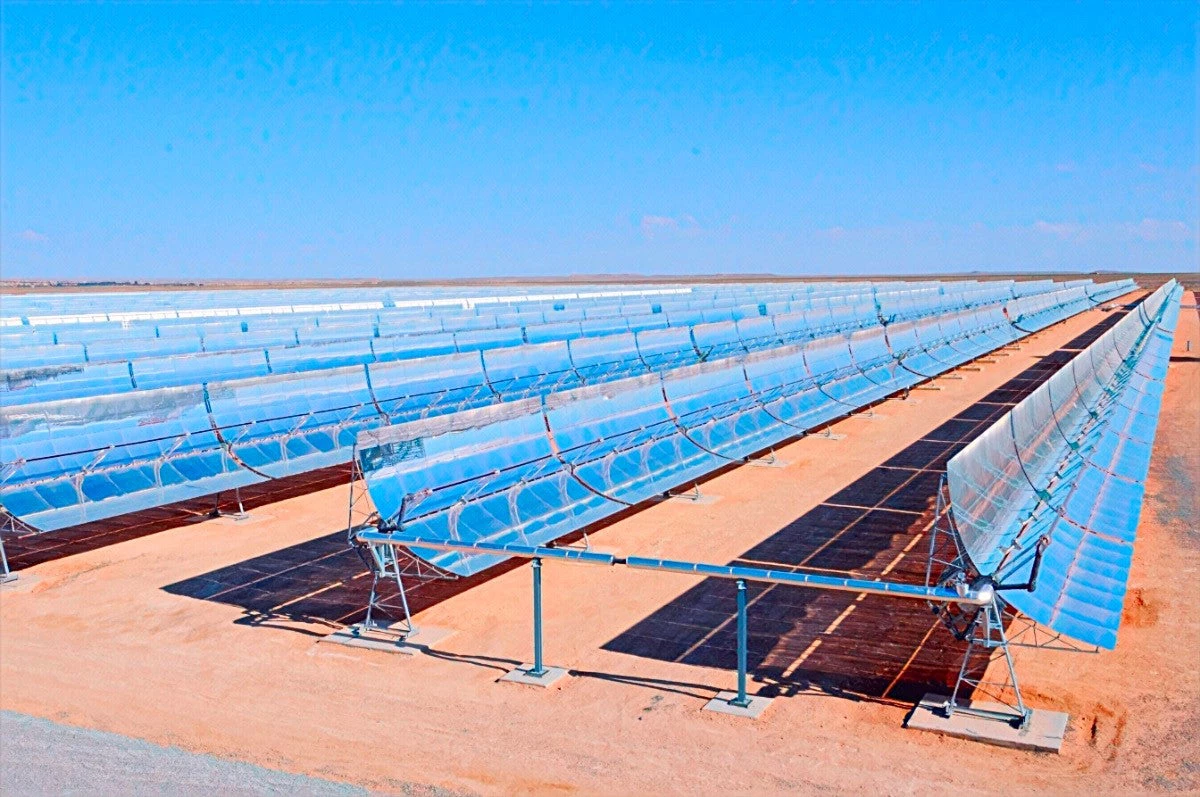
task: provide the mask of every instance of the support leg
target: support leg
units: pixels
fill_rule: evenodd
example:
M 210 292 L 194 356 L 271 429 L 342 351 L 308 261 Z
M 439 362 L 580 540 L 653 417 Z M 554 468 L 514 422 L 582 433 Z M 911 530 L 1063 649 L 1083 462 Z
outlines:
M 746 692 L 747 651 L 748 638 L 746 611 L 746 582 L 742 579 L 738 579 L 737 587 L 737 695 L 729 704 L 741 708 L 746 708 L 750 704 Z
M 533 633 L 533 663 L 519 667 L 511 671 L 498 680 L 532 686 L 548 687 L 568 674 L 564 668 L 545 666 L 543 656 L 542 591 L 541 573 L 542 562 L 540 557 L 533 557 L 531 561 L 532 571 Z
M 240 494 L 240 488 L 235 488 L 235 499 L 237 503 L 238 511 L 235 513 L 229 513 L 221 511 L 221 497 L 222 493 L 218 492 L 215 497 L 214 501 L 214 505 L 208 517 L 212 518 L 227 517 L 239 521 L 248 519 L 249 516 L 244 509 L 243 503 Z
M 18 579 L 17 575 L 11 572 L 7 558 L 2 534 L 0 534 L 0 563 L 2 563 L 2 571 L 0 571 L 0 583 L 7 583 Z
M 542 617 L 541 576 L 542 563 L 540 557 L 534 557 L 532 561 L 532 577 L 533 583 L 532 588 L 533 610 L 533 635 L 534 657 L 533 666 L 527 671 L 529 675 L 538 678 L 544 676 L 546 672 L 543 660 Z
M 737 650 L 737 690 L 733 693 L 723 691 L 705 705 L 706 710 L 750 718 L 757 718 L 771 702 L 772 698 L 761 696 L 751 696 L 747 694 L 748 625 L 747 614 L 746 585 L 745 579 L 737 579 L 737 614 L 736 618 Z

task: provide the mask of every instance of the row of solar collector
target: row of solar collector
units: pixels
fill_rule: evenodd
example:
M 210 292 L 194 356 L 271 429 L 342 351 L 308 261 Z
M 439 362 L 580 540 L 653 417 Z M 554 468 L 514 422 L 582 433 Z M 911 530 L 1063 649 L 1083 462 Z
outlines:
M 788 345 L 803 358 L 853 370 L 883 357 L 915 376 L 931 375 L 959 356 L 969 358 L 1025 333 L 1010 322 L 1000 305 L 913 321 L 869 328 L 823 338 L 742 337 L 735 334 L 699 351 L 689 330 L 677 330 L 675 340 L 663 337 L 654 350 L 631 335 L 563 342 L 436 357 L 302 373 L 0 408 L 0 445 L 4 467 L 0 498 L 6 510 L 35 529 L 51 530 L 348 462 L 356 435 L 364 429 L 663 372 L 723 357 L 736 359 Z M 1076 295 L 1062 305 L 1025 319 L 1028 331 L 1044 327 L 1093 305 L 1089 299 Z M 891 339 L 898 348 L 888 355 Z
M 442 308 L 482 311 L 489 307 L 504 306 L 512 310 L 545 310 L 547 304 L 564 307 L 593 301 L 617 303 L 649 297 L 690 296 L 700 301 L 762 294 L 764 290 L 786 291 L 791 296 L 855 293 L 897 283 L 804 282 L 800 283 L 713 284 L 642 286 L 546 286 L 527 293 L 513 294 L 510 289 L 448 288 L 413 290 L 355 288 L 347 289 L 279 289 L 244 291 L 189 291 L 119 292 L 99 294 L 26 295 L 9 297 L 5 304 L 6 312 L 17 314 L 0 317 L 0 328 L 101 323 L 107 321 L 121 323 L 221 317 L 319 313 L 379 309 L 426 309 L 436 311 Z M 1020 282 L 1013 290 L 1013 298 L 1044 290 L 1047 280 Z M 926 287 L 937 282 L 908 282 L 909 288 Z
M 74 327 L 59 331 L 37 330 L 18 336 L 0 336 L 3 356 L 0 366 L 8 371 L 48 365 L 114 361 L 129 358 L 131 353 L 173 355 L 323 343 L 361 338 L 471 333 L 500 336 L 538 337 L 601 334 L 620 328 L 635 330 L 725 320 L 826 307 L 838 308 L 847 303 L 844 297 L 798 301 L 745 304 L 722 303 L 718 306 L 691 307 L 691 303 L 679 303 L 668 306 L 641 304 L 615 308 L 597 308 L 592 312 L 522 313 L 444 318 L 406 315 L 383 316 L 376 314 L 312 318 L 310 324 L 296 325 L 293 319 L 268 319 L 253 325 L 246 321 L 200 325 L 113 327 L 107 330 Z
M 73 363 L 104 361 L 153 347 L 165 354 L 193 353 L 275 345 L 296 345 L 359 337 L 506 329 L 548 324 L 580 322 L 584 327 L 610 324 L 616 319 L 645 317 L 643 324 L 662 325 L 693 320 L 707 313 L 717 317 L 724 308 L 732 318 L 779 313 L 812 307 L 816 302 L 843 303 L 850 299 L 844 294 L 813 294 L 798 298 L 791 292 L 782 295 L 760 294 L 747 301 L 726 297 L 721 300 L 685 299 L 657 305 L 642 301 L 620 305 L 602 305 L 555 309 L 533 309 L 468 315 L 401 312 L 347 313 L 229 320 L 198 323 L 119 324 L 28 328 L 0 333 L 0 344 L 9 355 L 8 370 L 35 364 Z M 856 293 L 852 299 L 860 303 L 864 298 Z M 929 287 L 908 290 L 937 291 Z M 995 300 L 989 295 L 980 300 Z
M 281 345 L 272 347 L 196 354 L 177 350 L 166 353 L 144 351 L 138 359 L 82 363 L 46 363 L 35 369 L 6 370 L 0 386 L 0 399 L 11 405 L 116 392 L 193 384 L 215 379 L 245 378 L 500 348 L 563 340 L 585 346 L 589 338 L 633 333 L 638 343 L 653 347 L 657 338 L 673 341 L 684 331 L 691 336 L 698 351 L 711 347 L 710 337 L 722 340 L 732 334 L 742 338 L 779 338 L 784 341 L 798 334 L 816 335 L 877 324 L 881 319 L 892 322 L 977 305 L 978 295 L 888 298 L 877 304 L 824 306 L 821 302 L 805 311 L 763 316 L 711 311 L 700 315 L 699 324 L 687 325 L 696 315 L 652 315 L 635 318 L 456 333 L 360 337 L 311 345 Z M 1070 295 L 1072 301 L 1096 301 L 1129 290 L 1125 283 L 1111 283 L 1087 294 L 1082 287 L 1007 302 L 1010 317 L 1017 319 L 1063 303 L 1061 296 Z
M 955 525 L 973 566 L 999 583 L 1028 583 L 1040 541 L 1044 548 L 1035 591 L 1000 592 L 1003 599 L 1037 622 L 1077 640 L 1109 649 L 1115 646 L 1127 583 L 1182 290 L 1173 280 L 1155 292 L 950 461 L 948 475 Z
M 573 390 L 548 393 L 539 398 L 403 423 L 359 435 L 357 459 L 380 517 L 379 530 L 435 540 L 498 545 L 540 546 L 731 464 L 737 463 L 1005 345 L 1092 305 L 1078 296 L 1053 314 L 1029 319 L 1026 330 L 1011 323 L 999 307 L 860 330 L 844 338 L 821 339 L 800 347 L 786 347 Z M 435 566 L 458 575 L 470 575 L 504 560 L 502 555 L 416 547 L 412 552 Z
M 745 302 L 747 295 L 741 291 L 697 292 L 687 288 L 644 291 L 587 293 L 575 295 L 547 294 L 539 296 L 496 297 L 512 301 L 485 301 L 481 299 L 430 298 L 425 300 L 357 302 L 330 304 L 315 303 L 286 305 L 219 306 L 157 311 L 150 313 L 120 310 L 104 313 L 9 317 L 0 334 L 16 335 L 58 330 L 67 336 L 81 325 L 93 329 L 105 326 L 115 329 L 170 327 L 177 324 L 204 323 L 225 324 L 240 321 L 257 324 L 296 324 L 295 317 L 326 318 L 351 313 L 366 317 L 401 319 L 459 319 L 466 323 L 477 316 L 496 317 L 551 315 L 553 320 L 568 320 L 626 314 L 630 312 L 649 312 L 651 307 L 675 307 L 704 309 Z M 756 293 L 786 300 L 807 297 L 834 297 L 848 295 L 852 291 L 843 285 L 835 285 L 826 289 L 810 291 L 768 286 Z M 215 304 L 226 304 L 227 296 L 214 293 L 207 297 Z M 919 283 L 906 285 L 909 289 L 930 286 Z M 10 323 L 15 317 L 21 324 Z
M 889 283 L 855 288 L 845 284 L 818 291 L 797 291 L 790 287 L 767 286 L 751 293 L 744 290 L 702 297 L 692 293 L 652 302 L 640 297 L 620 303 L 580 303 L 568 307 L 565 303 L 475 307 L 471 313 L 433 309 L 394 310 L 382 312 L 340 305 L 311 305 L 295 308 L 301 315 L 226 318 L 205 322 L 192 317 L 143 323 L 127 321 L 67 325 L 44 323 L 0 331 L 0 343 L 12 346 L 126 340 L 175 336 L 207 337 L 252 332 L 291 332 L 294 343 L 335 338 L 337 334 L 319 329 L 346 324 L 377 326 L 376 334 L 448 332 L 635 316 L 675 311 L 681 313 L 743 307 L 747 313 L 764 315 L 803 309 L 819 299 L 834 303 L 870 301 L 874 296 L 893 294 L 980 294 L 980 303 L 1091 283 L 1087 280 L 1059 285 L 1048 280 L 1031 283 L 955 283 L 950 287 L 931 283 Z M 228 316 L 239 308 L 226 308 L 229 312 L 214 310 Z M 263 343 L 278 342 L 277 337 Z M 218 343 L 208 349 L 223 347 Z
M 408 291 L 399 299 L 388 290 L 364 289 L 323 290 L 307 289 L 273 289 L 261 291 L 188 291 L 118 292 L 99 294 L 24 295 L 11 298 L 6 304 L 6 311 L 19 314 L 0 317 L 0 327 L 147 321 L 304 313 L 322 313 L 348 310 L 453 308 L 469 310 L 478 306 L 532 304 L 551 302 L 621 301 L 630 297 L 689 295 L 691 288 L 675 286 L 654 287 L 577 291 L 539 292 L 516 295 L 447 289 Z

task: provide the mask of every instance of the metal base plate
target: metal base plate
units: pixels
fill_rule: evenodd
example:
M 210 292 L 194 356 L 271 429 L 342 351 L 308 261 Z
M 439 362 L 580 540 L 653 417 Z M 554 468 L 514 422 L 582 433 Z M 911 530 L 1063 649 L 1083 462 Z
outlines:
M 791 463 L 777 458 L 752 458 L 746 460 L 744 464 L 755 467 L 776 468 L 785 468 L 789 467 Z
M 31 591 L 33 587 L 41 581 L 41 577 L 31 572 L 22 570 L 18 572 L 11 572 L 7 577 L 0 581 L 0 588 L 5 592 L 14 593 Z
M 539 676 L 532 675 L 529 671 L 533 668 L 533 664 L 522 664 L 519 668 L 515 669 L 498 679 L 498 682 L 504 682 L 546 688 L 566 677 L 568 673 L 567 669 L 558 667 L 544 667 L 544 672 Z
M 658 496 L 655 500 L 662 502 L 668 501 L 674 503 L 679 503 L 695 505 L 709 505 L 719 501 L 721 496 L 702 493 L 698 496 L 693 493 L 674 493 L 664 496 Z
M 402 623 L 381 624 L 373 623 L 369 627 L 361 623 L 333 632 L 318 641 L 387 652 L 414 655 L 423 651 L 454 633 L 452 630 L 433 626 L 419 626 L 410 634 L 405 635 Z
M 905 724 L 909 728 L 969 739 L 983 743 L 1014 748 L 1059 753 L 1068 722 L 1067 713 L 1038 709 L 1032 710 L 1029 720 L 1024 728 L 1018 728 L 999 720 L 982 718 L 957 711 L 948 718 L 943 713 L 948 697 L 927 693 L 913 710 Z M 1008 707 L 993 703 L 965 701 L 966 705 L 985 710 L 1012 711 Z
M 771 697 L 748 695 L 749 705 L 743 707 L 733 705 L 729 702 L 737 697 L 737 692 L 723 691 L 705 705 L 704 710 L 727 714 L 754 719 L 758 718 L 773 701 Z

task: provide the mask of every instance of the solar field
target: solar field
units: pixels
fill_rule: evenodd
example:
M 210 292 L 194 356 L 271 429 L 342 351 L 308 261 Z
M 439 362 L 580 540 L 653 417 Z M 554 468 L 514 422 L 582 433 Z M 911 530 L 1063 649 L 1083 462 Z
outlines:
M 1181 568 L 1162 565 L 1179 539 L 1195 560 L 1196 297 L 1173 280 L 1147 291 L 1130 280 L 1050 279 L 314 289 L 9 295 L 0 318 L 0 500 L 8 580 L 2 593 L 4 708 L 377 789 L 663 791 L 886 787 L 889 766 L 926 785 L 973 783 L 951 764 L 969 755 L 980 773 L 1019 770 L 1018 788 L 1041 788 L 1083 772 L 1114 791 L 1163 777 L 1194 784 L 1194 743 L 1180 747 L 1167 770 L 1151 763 L 1156 740 L 1196 707 L 1196 688 L 1153 720 L 1127 709 L 1155 692 L 1134 675 L 1149 666 L 1196 687 L 1195 671 L 1173 667 L 1155 648 L 1174 632 L 1198 641 L 1196 622 L 1166 596 Z M 1055 759 L 902 729 L 909 711 L 930 694 L 938 718 L 1004 726 L 1022 738 L 1047 713 L 1066 713 Z M 881 760 L 877 771 L 846 773 L 867 749 Z M 678 784 L 656 781 L 657 760 L 671 760 Z M 536 772 L 520 750 L 538 749 Z

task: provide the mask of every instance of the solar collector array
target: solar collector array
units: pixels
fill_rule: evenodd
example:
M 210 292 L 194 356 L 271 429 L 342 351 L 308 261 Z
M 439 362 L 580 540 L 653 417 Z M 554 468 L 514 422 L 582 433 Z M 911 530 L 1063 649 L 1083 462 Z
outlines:
M 1004 591 L 1001 598 L 1031 618 L 1068 637 L 1109 649 L 1115 646 L 1141 505 L 1182 288 L 1172 280 L 1155 292 L 950 461 L 948 475 L 955 524 L 969 560 L 979 572 L 1006 584 L 1028 582 L 1040 540 L 1045 549 L 1035 591 Z
M 833 303 L 836 297 L 734 306 L 725 311 L 668 311 L 624 318 L 603 318 L 568 324 L 558 323 L 500 329 L 440 333 L 380 335 L 376 324 L 347 339 L 336 334 L 298 344 L 298 330 L 269 331 L 274 338 L 255 337 L 247 349 L 246 335 L 235 345 L 227 340 L 233 333 L 200 338 L 157 337 L 148 341 L 112 340 L 91 344 L 92 357 L 78 344 L 26 347 L 3 347 L 4 366 L 39 364 L 37 368 L 6 367 L 0 393 L 6 405 L 139 389 L 195 384 L 214 379 L 233 379 L 460 352 L 592 336 L 734 320 L 748 324 L 799 312 L 803 316 L 781 320 L 781 324 L 802 324 L 818 333 L 844 329 L 846 318 L 856 313 L 873 322 L 876 312 L 891 321 L 929 312 L 946 299 L 937 292 L 918 301 L 914 292 L 875 292 L 875 301 L 857 306 Z M 1009 282 L 956 293 L 954 299 L 968 307 L 1009 294 Z M 106 362 L 102 358 L 133 350 L 137 358 Z M 768 308 L 783 312 L 764 316 Z M 1019 310 L 1020 301 L 1013 301 L 1013 310 Z
M 682 367 L 716 356 L 737 355 L 794 342 L 834 329 L 855 329 L 879 322 L 879 306 L 841 303 L 812 311 L 690 327 L 671 328 L 444 355 L 274 375 L 258 379 L 204 382 L 191 385 L 5 407 L 0 439 L 4 445 L 3 500 L 5 508 L 37 529 L 54 529 L 346 462 L 358 431 L 373 426 L 551 393 L 588 384 Z M 880 358 L 859 341 L 845 350 L 850 356 Z M 917 313 L 915 302 L 896 299 L 901 311 Z M 945 309 L 930 298 L 926 296 L 923 312 Z M 114 363 L 106 378 L 119 382 L 119 364 Z
M 423 538 L 498 544 L 540 545 L 830 421 L 1025 335 L 1000 309 L 988 308 L 936 319 L 875 328 L 728 359 L 718 360 L 588 388 L 547 394 L 541 399 L 475 410 L 442 418 L 399 425 L 359 435 L 360 463 L 384 528 Z M 453 573 L 467 576 L 501 561 L 503 556 L 416 548 L 416 554 Z M 1066 290 L 1060 318 L 1073 313 L 1081 295 Z M 926 372 L 904 366 L 906 361 L 922 364 Z M 1046 322 L 1045 307 L 1037 306 L 1038 316 Z

